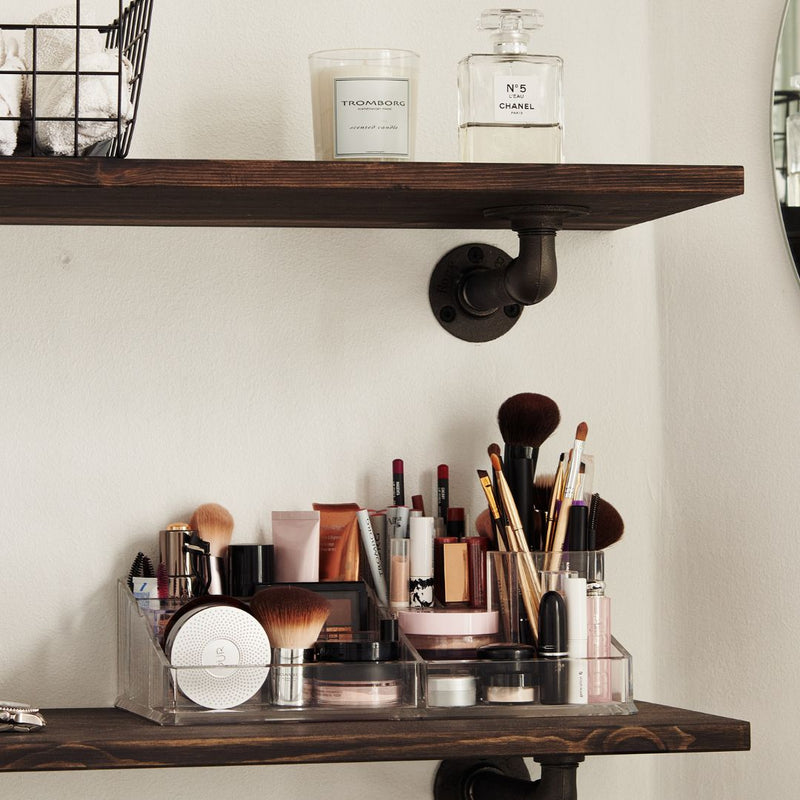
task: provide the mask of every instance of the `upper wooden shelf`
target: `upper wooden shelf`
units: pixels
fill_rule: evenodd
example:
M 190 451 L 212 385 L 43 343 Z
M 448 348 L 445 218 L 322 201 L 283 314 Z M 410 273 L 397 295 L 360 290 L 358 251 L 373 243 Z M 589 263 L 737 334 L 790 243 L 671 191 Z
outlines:
M 298 161 L 81 159 L 36 157 L 0 159 L 0 224 L 428 228 L 484 229 L 509 227 L 506 221 L 484 219 L 485 209 L 536 204 L 588 206 L 589 214 L 565 222 L 566 229 L 612 230 L 663 217 L 744 193 L 742 166 L 667 166 L 645 165 L 413 163 Z
M 59 709 L 44 712 L 48 727 L 31 733 L 0 734 L 0 771 L 24 771 L 158 767 L 421 760 L 521 755 L 596 755 L 638 753 L 730 751 L 750 749 L 750 731 L 748 722 L 637 701 L 638 714 L 626 716 L 591 716 L 508 718 L 416 720 L 199 725 L 183 727 L 163 727 L 119 709 Z

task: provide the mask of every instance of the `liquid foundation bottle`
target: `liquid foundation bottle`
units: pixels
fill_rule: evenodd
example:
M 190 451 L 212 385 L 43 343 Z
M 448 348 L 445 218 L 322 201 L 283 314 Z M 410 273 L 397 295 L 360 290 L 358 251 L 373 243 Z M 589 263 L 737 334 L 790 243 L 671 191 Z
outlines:
M 459 95 L 459 139 L 462 162 L 482 162 L 557 163 L 563 161 L 563 134 L 562 59 L 556 56 L 533 55 L 528 53 L 529 31 L 542 27 L 543 13 L 534 9 L 492 9 L 482 12 L 478 26 L 480 30 L 492 31 L 493 54 L 470 54 L 459 63 L 458 75 Z

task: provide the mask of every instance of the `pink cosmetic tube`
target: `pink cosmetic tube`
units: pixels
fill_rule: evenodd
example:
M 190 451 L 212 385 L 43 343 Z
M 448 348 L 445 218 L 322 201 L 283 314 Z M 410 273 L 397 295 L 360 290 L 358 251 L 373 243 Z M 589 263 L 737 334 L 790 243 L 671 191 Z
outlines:
M 280 583 L 319 582 L 320 522 L 320 511 L 272 511 L 272 529 L 275 559 L 275 580 Z

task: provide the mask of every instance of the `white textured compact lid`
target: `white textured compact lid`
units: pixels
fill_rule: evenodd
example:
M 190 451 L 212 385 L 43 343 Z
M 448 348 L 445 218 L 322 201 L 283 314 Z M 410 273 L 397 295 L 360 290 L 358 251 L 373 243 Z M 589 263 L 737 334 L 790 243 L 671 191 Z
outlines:
M 232 708 L 248 700 L 261 688 L 268 674 L 271 652 L 269 640 L 261 624 L 248 612 L 231 606 L 211 606 L 199 609 L 176 624 L 179 630 L 173 632 L 168 655 L 173 666 L 181 669 L 176 669 L 176 681 L 181 692 L 198 705 L 214 709 Z

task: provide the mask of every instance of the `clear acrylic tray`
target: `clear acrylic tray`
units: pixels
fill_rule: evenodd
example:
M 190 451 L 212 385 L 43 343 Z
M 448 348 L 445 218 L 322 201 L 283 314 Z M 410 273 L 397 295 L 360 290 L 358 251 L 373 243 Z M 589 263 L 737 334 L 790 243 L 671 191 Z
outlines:
M 400 634 L 400 661 L 382 662 L 365 682 L 361 663 L 318 663 L 281 669 L 303 671 L 303 679 L 313 687 L 307 704 L 299 708 L 275 706 L 270 700 L 268 679 L 251 698 L 232 708 L 206 708 L 192 701 L 179 688 L 195 674 L 209 672 L 207 667 L 172 667 L 159 642 L 157 631 L 176 609 L 173 600 L 136 600 L 124 579 L 118 582 L 118 692 L 116 706 L 164 725 L 375 719 L 395 720 L 412 718 L 513 717 L 625 714 L 634 713 L 631 655 L 614 639 L 611 658 L 578 660 L 586 670 L 599 667 L 607 671 L 611 688 L 611 701 L 603 703 L 547 705 L 534 698 L 534 702 L 485 702 L 485 687 L 498 671 L 512 671 L 512 662 L 490 662 L 471 660 L 423 660 L 405 636 Z M 442 705 L 442 678 L 446 684 L 473 688 L 474 705 Z M 265 664 L 246 664 L 213 668 L 216 677 L 242 676 L 258 671 L 265 673 Z M 372 602 L 370 612 L 372 630 L 377 629 L 379 619 L 388 613 Z M 562 668 L 570 669 L 570 659 L 563 659 Z

